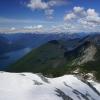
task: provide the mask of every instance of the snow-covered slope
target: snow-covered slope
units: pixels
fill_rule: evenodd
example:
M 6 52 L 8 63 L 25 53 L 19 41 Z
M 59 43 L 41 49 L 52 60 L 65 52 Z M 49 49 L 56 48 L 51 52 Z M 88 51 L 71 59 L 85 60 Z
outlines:
M 0 100 L 100 100 L 100 84 L 95 82 L 91 80 L 88 81 L 88 82 L 84 80 L 79 80 L 81 79 L 73 75 L 66 75 L 61 77 L 55 78 L 47 78 L 40 74 L 22 73 L 14 73 L 0 72 Z

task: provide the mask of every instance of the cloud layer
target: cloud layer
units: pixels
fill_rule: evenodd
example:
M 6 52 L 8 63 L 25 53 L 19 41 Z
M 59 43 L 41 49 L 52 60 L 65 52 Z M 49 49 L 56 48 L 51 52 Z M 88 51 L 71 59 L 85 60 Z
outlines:
M 67 21 L 73 21 L 74 20 L 76 22 L 80 22 L 82 24 L 92 25 L 90 26 L 94 25 L 92 26 L 99 24 L 100 24 L 100 18 L 99 14 L 94 10 L 96 9 L 92 9 L 90 8 L 86 10 L 82 7 L 74 7 L 72 11 L 69 13 L 68 13 L 64 16 L 64 20 Z
M 42 1 L 43 0 L 31 0 L 29 4 L 27 4 L 27 6 L 33 9 L 44 9 L 48 8 L 48 4 L 47 3 Z
M 44 10 L 45 15 L 49 18 L 51 18 L 49 19 L 53 18 L 53 15 L 54 11 L 53 7 L 58 6 L 64 5 L 68 2 L 65 0 L 49 0 L 46 2 L 42 0 L 30 0 L 30 1 L 27 5 L 27 7 L 32 9 L 33 10 L 39 9 L 40 10 Z
M 67 13 L 65 13 L 65 14 L 60 22 L 44 21 L 41 22 L 41 24 L 39 20 L 36 24 L 33 23 L 36 23 L 32 20 L 18 20 L 12 19 L 14 20 L 5 19 L 1 18 L 0 21 L 1 24 L 7 24 L 8 22 L 9 26 L 11 22 L 13 24 L 18 23 L 24 23 L 24 26 L 21 28 L 17 28 L 13 26 L 9 29 L 4 29 L 0 30 L 0 32 L 13 32 L 11 33 L 22 32 L 24 33 L 29 32 L 33 32 L 46 33 L 50 32 L 49 33 L 57 32 L 55 33 L 60 33 L 64 32 L 68 33 L 85 32 L 100 32 L 100 16 L 98 12 L 95 11 L 97 10 L 90 8 L 86 9 L 83 7 L 75 6 L 77 7 L 73 7 L 72 10 Z M 31 0 L 29 4 L 28 3 L 28 7 L 31 7 L 29 8 L 36 10 L 34 9 L 39 9 L 44 10 L 45 14 L 50 18 L 54 17 L 52 15 L 54 11 L 55 10 L 51 8 L 56 5 L 56 6 L 64 4 L 65 3 L 60 0 L 58 0 L 60 2 L 57 2 L 57 0 L 50 0 L 49 2 L 44 2 L 41 0 Z
M 70 23 L 71 23 L 76 26 L 78 25 L 77 29 L 80 28 L 78 29 L 82 28 L 80 29 L 84 31 L 87 29 L 89 30 L 87 31 L 93 31 L 91 30 L 100 31 L 98 29 L 100 26 L 100 17 L 99 13 L 96 12 L 95 9 L 90 9 L 92 8 L 86 9 L 83 7 L 74 7 L 73 10 L 66 14 L 65 13 L 64 20 L 65 22 Z

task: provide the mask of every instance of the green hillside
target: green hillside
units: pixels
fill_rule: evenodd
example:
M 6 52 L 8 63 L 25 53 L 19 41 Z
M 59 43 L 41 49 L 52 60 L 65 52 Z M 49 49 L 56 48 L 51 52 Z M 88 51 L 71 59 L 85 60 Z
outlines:
M 94 72 L 99 80 L 100 78 L 100 48 L 99 44 L 98 46 L 94 43 L 86 40 L 86 41 L 77 44 L 77 47 L 69 51 L 68 50 L 66 47 L 66 41 L 58 40 L 60 41 L 54 40 L 53 40 L 49 42 L 32 51 L 21 59 L 15 63 L 10 66 L 8 70 L 8 71 L 15 72 L 31 72 L 38 73 L 40 72 L 44 74 L 44 75 L 48 75 L 57 76 L 63 75 L 67 73 L 71 73 L 73 71 L 78 68 L 80 69 L 80 72 Z
M 69 67 L 67 67 L 69 64 L 69 60 L 65 58 L 67 57 L 64 56 L 64 54 L 66 51 L 66 49 L 64 47 L 64 43 L 63 41 L 59 41 L 53 40 L 55 41 L 51 41 L 46 44 L 45 44 L 42 46 L 34 50 L 24 57 L 14 64 L 12 66 L 11 64 L 10 71 L 21 72 L 41 72 L 45 74 L 54 74 L 52 75 L 56 76 L 60 75 L 66 72 L 67 69 L 68 71 Z

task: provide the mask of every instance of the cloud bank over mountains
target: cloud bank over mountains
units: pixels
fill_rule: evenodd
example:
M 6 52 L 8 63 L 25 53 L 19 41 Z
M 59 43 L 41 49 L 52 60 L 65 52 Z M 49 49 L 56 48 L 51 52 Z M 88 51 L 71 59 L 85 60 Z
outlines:
M 51 0 L 46 2 L 41 0 L 31 0 L 27 5 L 27 7 L 32 9 L 34 11 L 32 11 L 33 13 L 36 9 L 40 10 L 43 10 L 45 15 L 49 18 L 52 19 L 50 20 L 52 21 L 41 21 L 43 22 L 36 21 L 35 24 L 33 20 L 23 20 L 25 19 L 21 20 L 13 19 L 0 18 L 0 24 L 4 24 L 8 23 L 6 24 L 14 23 L 12 24 L 17 23 L 21 24 L 24 23 L 25 25 L 21 27 L 23 28 L 17 28 L 13 26 L 13 27 L 5 29 L 0 29 L 0 32 L 16 33 L 20 32 L 25 33 L 30 32 L 47 33 L 49 32 L 53 33 L 54 32 L 59 33 L 64 32 L 68 33 L 67 32 L 71 33 L 82 32 L 100 32 L 100 16 L 99 12 L 98 12 L 94 9 L 90 8 L 86 9 L 86 8 L 78 6 L 73 7 L 72 10 L 70 10 L 66 12 L 65 13 L 59 22 L 55 22 L 53 16 L 54 13 L 56 13 L 55 9 L 52 7 L 57 6 L 65 5 L 66 2 L 67 4 L 66 0 L 65 1 L 59 0 Z M 53 19 L 53 22 L 52 20 Z
M 74 23 L 74 21 L 81 24 L 87 25 L 93 27 L 98 26 L 96 25 L 100 25 L 100 18 L 99 13 L 96 12 L 95 9 L 90 9 L 92 8 L 86 9 L 82 7 L 74 7 L 72 11 L 69 13 L 65 15 L 64 20 L 66 21 L 70 20 L 68 21 L 73 21 Z

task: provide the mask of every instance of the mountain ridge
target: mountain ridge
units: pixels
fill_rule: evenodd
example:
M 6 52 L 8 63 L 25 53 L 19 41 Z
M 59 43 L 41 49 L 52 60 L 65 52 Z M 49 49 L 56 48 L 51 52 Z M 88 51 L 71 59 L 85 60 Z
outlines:
M 76 42 L 76 46 L 74 46 L 72 50 L 70 50 L 67 48 L 66 47 L 66 41 L 58 40 L 54 40 L 50 41 L 47 43 L 34 50 L 27 55 L 23 58 L 14 64 L 12 64 L 9 71 L 14 72 L 27 72 L 25 71 L 32 72 L 40 72 L 44 74 L 44 75 L 47 74 L 47 75 L 49 74 L 54 76 L 58 76 L 63 75 L 67 73 L 69 73 L 73 71 L 78 68 L 82 71 L 89 72 L 96 72 L 93 74 L 96 74 L 99 80 L 99 71 L 100 71 L 99 67 L 100 63 L 99 64 L 100 59 L 99 54 L 100 56 L 99 48 L 100 50 L 99 42 L 98 42 L 100 37 L 97 35 L 94 36 L 87 36 L 87 37 L 83 39 L 83 41 Z M 94 66 L 96 67 L 91 67 L 91 65 Z M 92 70 L 87 70 L 90 69 Z M 92 64 L 89 64 L 90 63 Z
M 36 74 L 28 73 L 16 73 L 0 72 L 0 80 L 3 80 L 0 83 L 0 100 L 33 100 L 33 99 L 38 100 L 99 100 L 100 98 L 100 85 L 99 83 L 92 80 L 86 80 L 74 75 L 66 75 L 55 78 L 50 78 L 46 77 L 41 74 L 37 73 Z

